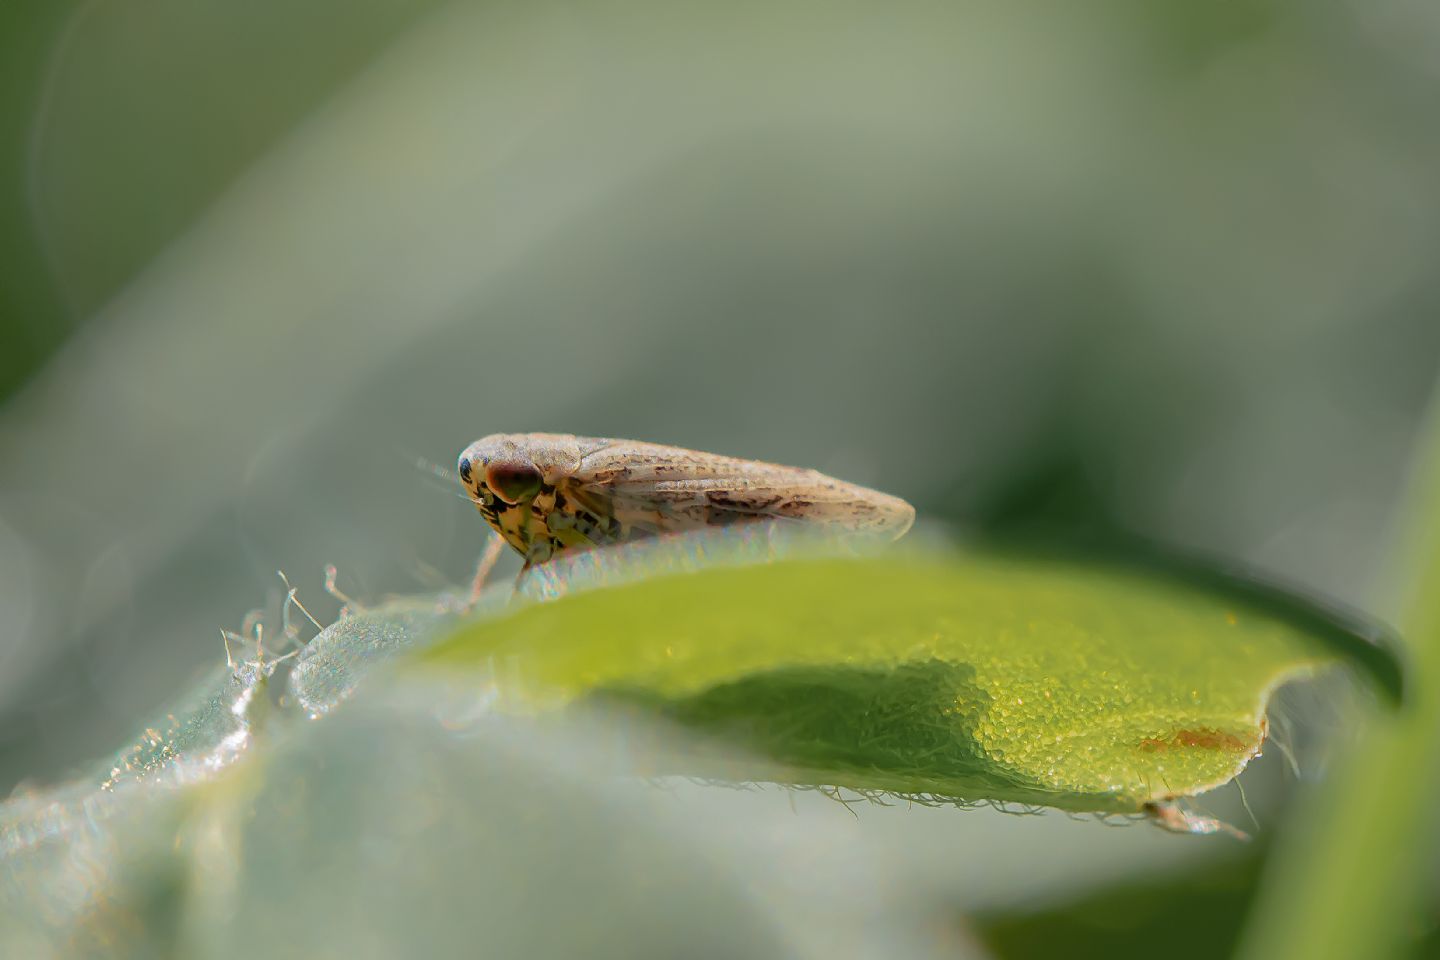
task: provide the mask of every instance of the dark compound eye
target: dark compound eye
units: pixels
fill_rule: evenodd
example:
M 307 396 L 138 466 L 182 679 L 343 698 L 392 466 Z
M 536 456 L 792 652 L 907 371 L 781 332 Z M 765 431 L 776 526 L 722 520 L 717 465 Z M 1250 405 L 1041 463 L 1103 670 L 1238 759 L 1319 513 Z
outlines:
M 532 463 L 513 461 L 496 461 L 490 463 L 486 469 L 486 484 L 501 499 L 513 504 L 534 496 L 541 489 L 542 477 L 540 472 Z
M 470 459 L 467 457 L 462 457 L 459 462 L 458 467 L 459 476 L 464 483 L 469 484 L 472 479 L 472 468 Z

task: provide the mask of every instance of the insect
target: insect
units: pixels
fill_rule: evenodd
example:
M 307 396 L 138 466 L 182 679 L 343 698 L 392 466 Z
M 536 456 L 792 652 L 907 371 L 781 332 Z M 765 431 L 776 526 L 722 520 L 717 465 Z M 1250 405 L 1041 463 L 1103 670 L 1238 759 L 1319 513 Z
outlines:
M 506 542 L 524 557 L 524 570 L 564 551 L 623 543 L 667 533 L 759 521 L 792 521 L 895 539 L 909 530 L 915 509 L 902 499 L 825 476 L 817 471 L 717 455 L 646 442 L 539 433 L 490 435 L 467 446 L 458 460 L 459 479 L 484 518 L 500 536 L 476 573 L 477 589 Z

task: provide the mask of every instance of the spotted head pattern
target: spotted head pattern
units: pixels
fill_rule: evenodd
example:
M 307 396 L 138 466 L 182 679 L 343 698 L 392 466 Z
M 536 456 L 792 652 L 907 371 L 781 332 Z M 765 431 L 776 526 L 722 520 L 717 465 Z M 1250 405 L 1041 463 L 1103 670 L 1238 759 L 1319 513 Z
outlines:
M 910 528 L 915 510 L 901 499 L 838 480 L 812 470 L 729 457 L 645 442 L 551 434 L 494 434 L 470 444 L 457 461 L 460 479 L 485 520 L 531 565 L 566 550 L 627 542 L 659 534 L 756 521 L 792 521 L 897 538 Z

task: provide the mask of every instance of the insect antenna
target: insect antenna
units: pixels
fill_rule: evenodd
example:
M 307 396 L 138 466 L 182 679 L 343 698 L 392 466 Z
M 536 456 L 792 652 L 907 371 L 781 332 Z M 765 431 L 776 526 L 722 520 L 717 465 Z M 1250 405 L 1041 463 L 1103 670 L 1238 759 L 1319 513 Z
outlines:
M 481 503 L 478 498 L 466 492 L 456 492 L 455 487 L 461 483 L 455 471 L 429 459 L 400 449 L 397 454 L 409 463 L 412 468 L 422 473 L 427 484 L 443 490 L 450 495 L 477 505 Z M 433 483 L 432 477 L 445 482 L 443 483 Z
M 408 462 L 416 469 L 452 483 L 459 482 L 455 471 L 406 448 L 396 448 L 396 454 Z
M 427 486 L 442 490 L 448 495 L 474 503 L 479 503 L 479 499 L 465 492 L 458 492 L 449 484 L 443 484 L 435 483 L 425 476 L 424 480 Z

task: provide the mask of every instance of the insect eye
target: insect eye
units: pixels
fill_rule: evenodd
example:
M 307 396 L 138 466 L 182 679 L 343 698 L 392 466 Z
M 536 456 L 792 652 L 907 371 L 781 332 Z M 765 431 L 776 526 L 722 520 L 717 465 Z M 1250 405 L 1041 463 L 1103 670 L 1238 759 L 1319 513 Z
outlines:
M 489 464 L 486 470 L 486 481 L 489 488 L 501 499 L 512 504 L 531 497 L 539 491 L 542 484 L 542 476 L 538 469 L 531 463 L 508 461 L 496 461 Z
M 469 457 L 462 457 L 458 464 L 458 472 L 462 482 L 469 484 L 472 479 L 472 466 Z

